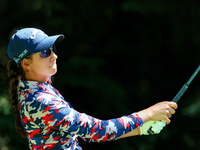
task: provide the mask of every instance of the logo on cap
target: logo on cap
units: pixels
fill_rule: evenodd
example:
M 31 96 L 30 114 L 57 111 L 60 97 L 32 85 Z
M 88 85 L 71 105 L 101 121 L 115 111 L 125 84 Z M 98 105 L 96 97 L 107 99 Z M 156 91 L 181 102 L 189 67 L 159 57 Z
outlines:
M 35 29 L 31 32 L 30 39 L 35 39 L 36 35 L 36 34 L 43 35 L 44 35 L 44 32 L 38 29 Z
M 24 57 L 28 52 L 28 50 L 26 48 L 19 56 L 14 58 L 14 60 L 17 64 L 20 60 L 20 59 Z

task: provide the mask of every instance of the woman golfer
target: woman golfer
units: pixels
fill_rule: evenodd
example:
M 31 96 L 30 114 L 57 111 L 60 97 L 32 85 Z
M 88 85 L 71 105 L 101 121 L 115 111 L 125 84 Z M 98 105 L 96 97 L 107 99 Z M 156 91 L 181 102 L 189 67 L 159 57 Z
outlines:
M 57 72 L 57 67 L 56 62 L 57 56 L 55 52 L 55 42 L 60 41 L 64 39 L 64 35 L 49 36 L 39 29 L 33 28 L 25 28 L 17 31 L 11 38 L 8 47 L 7 52 L 10 59 L 8 63 L 8 72 L 10 80 L 10 89 L 12 109 L 16 112 L 16 128 L 20 135 L 27 139 L 31 150 L 82 150 L 78 143 L 78 137 L 80 137 L 86 141 L 91 142 L 96 142 L 111 141 L 129 136 L 142 135 L 148 135 L 147 130 L 151 127 L 155 134 L 159 134 L 165 125 L 170 123 L 170 118 L 177 108 L 177 104 L 173 102 L 160 102 L 146 109 L 129 115 L 114 119 L 105 120 L 101 120 L 75 110 L 51 84 L 51 76 Z

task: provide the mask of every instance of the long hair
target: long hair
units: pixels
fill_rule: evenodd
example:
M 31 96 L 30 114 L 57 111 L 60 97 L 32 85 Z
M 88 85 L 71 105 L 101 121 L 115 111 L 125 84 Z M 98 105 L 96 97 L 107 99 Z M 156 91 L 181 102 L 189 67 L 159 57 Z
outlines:
M 10 103 L 11 101 L 12 108 L 16 115 L 15 122 L 16 131 L 23 137 L 26 138 L 26 134 L 24 129 L 21 123 L 21 122 L 18 106 L 19 102 L 18 97 L 18 87 L 19 81 L 21 78 L 25 78 L 25 75 L 22 67 L 20 66 L 22 65 L 16 65 L 13 60 L 9 60 L 7 65 L 8 75 L 10 82 L 10 86 L 9 88 L 11 99 Z

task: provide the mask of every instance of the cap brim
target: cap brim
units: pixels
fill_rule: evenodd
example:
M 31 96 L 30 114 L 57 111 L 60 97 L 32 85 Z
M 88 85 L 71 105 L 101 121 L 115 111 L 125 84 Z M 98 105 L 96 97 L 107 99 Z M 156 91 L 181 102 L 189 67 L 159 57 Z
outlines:
M 36 52 L 41 52 L 48 49 L 50 47 L 56 42 L 58 41 L 62 41 L 64 39 L 64 35 L 60 34 L 62 35 L 58 35 L 50 36 L 46 37 L 45 39 L 40 42 L 41 43 L 37 45 L 37 47 L 31 52 L 38 53 Z

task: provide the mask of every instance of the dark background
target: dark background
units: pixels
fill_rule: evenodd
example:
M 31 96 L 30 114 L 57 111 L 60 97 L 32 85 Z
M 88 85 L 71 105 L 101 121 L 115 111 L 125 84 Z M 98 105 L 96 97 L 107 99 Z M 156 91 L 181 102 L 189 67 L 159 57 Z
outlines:
M 200 2 L 196 0 L 191 1 L 185 0 L 177 1 L 163 0 L 142 1 L 130 0 L 111 0 L 107 1 L 103 0 L 78 0 L 74 1 L 70 0 L 0 0 L 0 7 L 0 81 L 0 150 L 28 150 L 27 141 L 19 136 L 15 131 L 14 122 L 14 115 L 9 104 L 8 87 L 8 81 L 5 67 L 8 60 L 6 51 L 9 40 L 12 34 L 18 29 L 26 27 L 35 27 L 40 29 L 49 35 L 53 35 L 62 33 L 66 36 L 65 40 L 57 44 L 58 63 L 58 72 L 53 79 L 53 85 L 58 89 L 68 102 L 72 104 L 76 110 L 83 112 L 100 119 L 109 119 L 118 117 L 139 111 L 161 101 L 167 100 L 171 101 L 175 95 L 196 69 L 200 63 Z M 159 135 L 147 136 L 139 136 L 127 138 L 112 142 L 98 143 L 86 143 L 80 140 L 80 144 L 84 150 L 100 150 L 104 149 L 121 150 L 147 150 L 190 149 L 197 150 L 200 146 L 199 128 L 200 118 L 200 86 L 199 74 L 197 75 L 187 91 L 181 99 L 179 103 L 179 108 L 173 117 L 171 123 L 163 129 Z

